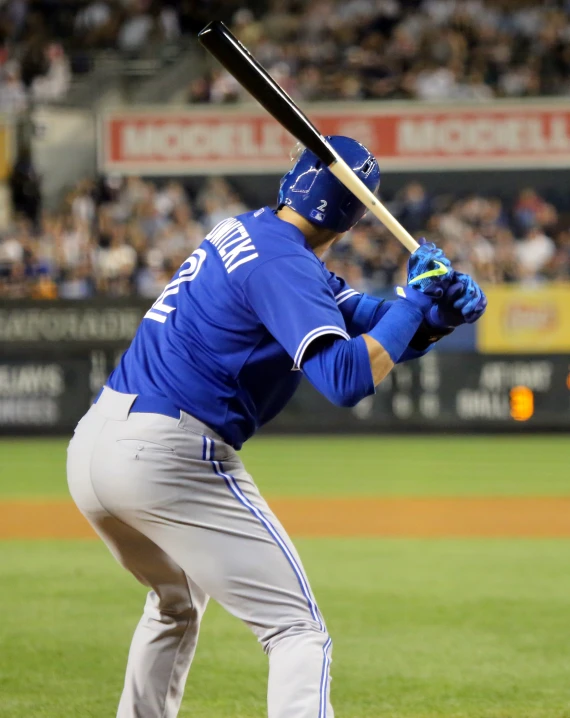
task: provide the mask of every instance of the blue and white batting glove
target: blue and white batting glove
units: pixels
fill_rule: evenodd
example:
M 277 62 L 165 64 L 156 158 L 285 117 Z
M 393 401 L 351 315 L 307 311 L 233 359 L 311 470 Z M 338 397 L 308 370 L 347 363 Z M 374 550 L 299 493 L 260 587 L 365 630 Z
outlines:
M 442 297 L 446 288 L 450 286 L 454 273 L 449 260 L 441 249 L 433 243 L 429 243 L 423 238 L 419 238 L 420 247 L 410 257 L 408 262 L 407 285 L 433 298 L 438 298 Z
M 427 315 L 427 323 L 434 329 L 443 330 L 456 327 L 466 323 L 473 323 L 479 319 L 485 311 L 487 306 L 487 299 L 482 290 L 472 277 L 466 274 L 454 272 L 453 282 L 445 289 L 443 296 L 430 309 Z
M 426 242 L 425 237 L 419 240 L 420 248 L 413 253 L 408 261 L 408 284 L 405 288 L 397 287 L 396 292 L 399 297 L 412 302 L 420 307 L 424 316 L 424 321 L 410 342 L 406 351 L 401 357 L 399 361 L 406 361 L 423 355 L 435 342 L 453 331 L 451 327 L 442 325 L 438 307 L 454 282 L 455 274 L 450 262 L 441 249 L 437 248 L 435 244 Z
M 421 309 L 426 319 L 434 311 L 453 279 L 454 273 L 450 262 L 441 249 L 437 248 L 434 243 L 429 243 L 423 238 L 419 238 L 420 248 L 410 256 L 408 262 L 407 283 L 406 287 L 396 287 L 397 296 L 414 304 Z

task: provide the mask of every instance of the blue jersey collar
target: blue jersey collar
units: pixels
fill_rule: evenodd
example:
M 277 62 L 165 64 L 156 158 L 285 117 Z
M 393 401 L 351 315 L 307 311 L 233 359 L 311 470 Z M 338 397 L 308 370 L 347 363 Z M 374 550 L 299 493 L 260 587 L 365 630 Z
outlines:
M 289 237 L 296 242 L 301 245 L 309 251 L 314 254 L 314 250 L 308 242 L 302 231 L 294 225 L 281 219 L 276 215 L 277 209 L 272 209 L 267 207 L 265 208 L 270 213 L 272 217 L 280 223 L 287 225 L 288 233 Z

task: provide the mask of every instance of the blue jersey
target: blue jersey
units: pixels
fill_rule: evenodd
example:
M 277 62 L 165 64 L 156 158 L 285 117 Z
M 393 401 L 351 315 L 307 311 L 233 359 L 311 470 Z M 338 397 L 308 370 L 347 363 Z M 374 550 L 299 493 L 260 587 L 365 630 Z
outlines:
M 316 256 L 297 227 L 278 218 L 269 207 L 222 221 L 210 232 L 197 250 L 185 261 L 145 316 L 129 348 L 106 384 L 119 392 L 167 397 L 179 408 L 196 417 L 237 448 L 261 426 L 275 416 L 291 398 L 301 379 L 300 369 L 305 352 L 313 341 L 327 334 L 350 339 L 342 309 L 361 296 L 331 273 Z

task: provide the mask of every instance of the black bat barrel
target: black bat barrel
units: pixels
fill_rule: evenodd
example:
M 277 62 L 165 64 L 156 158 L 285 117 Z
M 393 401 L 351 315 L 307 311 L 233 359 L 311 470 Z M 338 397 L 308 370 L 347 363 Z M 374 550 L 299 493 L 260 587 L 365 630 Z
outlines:
M 321 134 L 287 94 L 273 79 L 270 75 L 221 21 L 212 21 L 198 35 L 199 41 L 274 118 L 328 166 L 334 162 L 336 158 Z

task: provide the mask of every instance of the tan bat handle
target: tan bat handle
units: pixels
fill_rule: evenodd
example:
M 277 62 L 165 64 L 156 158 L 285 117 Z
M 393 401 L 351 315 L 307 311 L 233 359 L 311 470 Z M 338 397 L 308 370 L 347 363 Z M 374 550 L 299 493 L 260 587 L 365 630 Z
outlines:
M 382 204 L 378 199 L 364 184 L 340 156 L 335 152 L 337 160 L 327 167 L 342 184 L 346 186 L 383 224 L 401 243 L 410 253 L 414 253 L 419 247 L 419 244 Z

